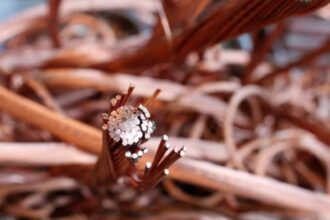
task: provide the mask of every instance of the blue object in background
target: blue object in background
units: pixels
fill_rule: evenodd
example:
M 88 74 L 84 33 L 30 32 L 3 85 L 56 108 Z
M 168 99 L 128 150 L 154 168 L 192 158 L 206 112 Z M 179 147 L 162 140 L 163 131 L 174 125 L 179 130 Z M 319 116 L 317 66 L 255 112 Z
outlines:
M 25 9 L 38 4 L 45 2 L 47 0 L 0 0 L 0 22 L 7 19 L 17 13 Z

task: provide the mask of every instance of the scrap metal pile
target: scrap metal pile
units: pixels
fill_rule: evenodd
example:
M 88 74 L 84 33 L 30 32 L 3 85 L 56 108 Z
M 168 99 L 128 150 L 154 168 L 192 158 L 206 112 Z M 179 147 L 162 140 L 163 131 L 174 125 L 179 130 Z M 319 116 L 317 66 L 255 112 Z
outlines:
M 0 218 L 17 219 L 228 219 L 253 220 L 261 219 L 278 220 L 287 219 L 330 220 L 330 19 L 329 0 L 161 0 L 157 1 L 147 0 L 49 0 L 47 4 L 33 7 L 14 16 L 0 25 Z

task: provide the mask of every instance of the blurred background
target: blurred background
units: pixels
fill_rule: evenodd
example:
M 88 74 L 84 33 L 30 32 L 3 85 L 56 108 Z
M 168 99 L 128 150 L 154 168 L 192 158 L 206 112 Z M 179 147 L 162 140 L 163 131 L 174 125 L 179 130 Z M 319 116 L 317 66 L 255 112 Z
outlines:
M 330 0 L 255 0 L 251 1 L 231 0 L 120 0 L 0 0 L 0 219 L 200 219 L 281 220 L 330 220 Z M 122 182 L 109 183 L 109 187 L 96 189 L 86 183 L 86 176 L 94 165 L 101 148 L 100 128 L 102 123 L 100 115 L 109 110 L 110 99 L 126 91 L 131 83 L 136 87 L 128 105 L 144 102 L 157 89 L 162 90 L 157 99 L 148 106 L 157 127 L 150 140 L 143 145 L 150 149 L 140 165 L 152 159 L 162 134 L 168 134 L 171 145 L 176 147 L 187 146 L 187 155 L 170 168 L 170 175 L 149 192 L 141 193 Z
M 0 4 L 1 4 L 0 13 L 0 18 L 2 21 L 7 19 L 11 16 L 12 16 L 21 11 L 32 6 L 36 6 L 35 5 L 44 3 L 47 1 L 41 0 L 3 0 Z

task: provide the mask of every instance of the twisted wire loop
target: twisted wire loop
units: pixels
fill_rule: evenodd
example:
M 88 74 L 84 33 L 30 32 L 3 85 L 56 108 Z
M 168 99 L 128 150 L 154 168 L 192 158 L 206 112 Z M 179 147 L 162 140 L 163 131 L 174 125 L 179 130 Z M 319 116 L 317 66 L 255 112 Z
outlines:
M 177 149 L 171 148 L 168 142 L 168 138 L 165 134 L 160 142 L 152 162 L 146 162 L 144 170 L 137 170 L 136 164 L 143 155 L 147 153 L 148 149 L 141 146 L 150 138 L 156 127 L 155 122 L 151 119 L 151 115 L 147 107 L 156 97 L 161 90 L 156 90 L 154 94 L 143 104 L 136 106 L 127 105 L 128 100 L 134 89 L 134 86 L 130 86 L 126 94 L 118 95 L 110 101 L 110 106 L 109 113 L 102 114 L 102 151 L 95 166 L 89 178 L 89 183 L 96 187 L 119 183 L 124 183 L 140 191 L 146 191 L 151 189 L 157 185 L 163 178 L 169 174 L 168 168 L 176 161 L 184 155 L 186 150 L 184 147 Z

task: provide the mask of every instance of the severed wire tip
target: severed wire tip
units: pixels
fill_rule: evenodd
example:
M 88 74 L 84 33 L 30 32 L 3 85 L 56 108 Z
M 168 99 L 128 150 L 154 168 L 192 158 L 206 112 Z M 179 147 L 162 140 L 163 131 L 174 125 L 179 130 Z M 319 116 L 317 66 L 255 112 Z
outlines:
M 147 162 L 145 166 L 144 172 L 144 176 L 147 177 L 149 175 L 151 167 L 152 167 L 152 163 L 151 162 Z
M 126 151 L 125 153 L 125 157 L 128 158 L 130 158 L 132 155 L 130 151 Z
M 121 99 L 121 95 L 117 95 L 115 98 L 115 100 L 119 101 Z
M 151 168 L 152 164 L 151 162 L 147 162 L 145 166 L 147 168 Z
M 143 112 L 146 118 L 150 118 L 151 117 L 150 113 L 146 107 L 141 104 L 138 106 L 138 109 Z
M 111 105 L 114 106 L 116 105 L 117 101 L 116 99 L 112 98 L 110 101 Z
M 148 153 L 148 149 L 147 148 L 143 148 L 142 150 L 143 154 L 147 154 Z
M 138 155 L 139 154 L 134 153 L 131 155 L 131 160 L 132 158 L 133 162 L 137 162 L 138 158 L 139 158 Z
M 143 151 L 141 149 L 140 152 L 139 150 L 137 154 L 140 159 L 143 155 Z
M 180 158 L 181 157 L 185 156 L 186 152 L 184 151 L 180 151 L 179 154 Z
M 157 97 L 160 93 L 161 91 L 160 89 L 156 89 L 152 96 L 150 97 L 144 102 L 144 106 L 148 107 L 152 102 L 154 102 Z
M 166 143 L 165 145 L 165 149 L 168 150 L 170 147 L 171 146 L 170 143 Z
M 162 138 L 163 141 L 168 141 L 168 139 L 169 139 L 167 135 L 163 135 Z
M 144 138 L 145 136 L 145 139 L 150 139 L 151 135 L 150 137 L 150 134 L 145 134 Z
M 157 98 L 161 91 L 161 89 L 157 88 L 159 89 L 156 89 L 151 98 L 150 101 L 153 101 Z
M 182 157 L 186 154 L 186 148 L 184 145 L 179 151 L 179 156 Z

